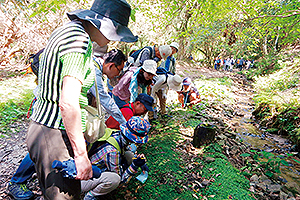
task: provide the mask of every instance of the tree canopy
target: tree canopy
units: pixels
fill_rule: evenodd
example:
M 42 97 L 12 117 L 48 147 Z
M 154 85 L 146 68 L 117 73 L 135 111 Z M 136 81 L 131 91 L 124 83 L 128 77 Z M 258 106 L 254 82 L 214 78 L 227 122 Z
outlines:
M 217 55 L 225 56 L 244 56 L 254 59 L 272 53 L 277 53 L 289 46 L 299 44 L 300 20 L 300 2 L 296 0 L 269 0 L 265 1 L 255 0 L 187 0 L 183 1 L 175 0 L 160 0 L 156 1 L 148 0 L 127 0 L 132 8 L 130 27 L 133 32 L 139 36 L 139 41 L 135 44 L 140 47 L 155 44 L 168 44 L 173 41 L 177 41 L 180 45 L 178 56 L 181 59 L 186 59 L 191 55 L 201 55 L 205 64 L 210 66 Z M 57 27 L 67 21 L 65 13 L 79 8 L 88 9 L 94 1 L 88 0 L 77 0 L 73 1 L 67 0 L 31 0 L 27 1 L 15 0 L 5 1 L 1 0 L 1 18 L 4 22 L 1 26 L 1 44 L 4 53 L 0 55 L 0 63 L 2 64 L 17 52 L 27 53 L 38 50 L 44 46 L 51 32 Z

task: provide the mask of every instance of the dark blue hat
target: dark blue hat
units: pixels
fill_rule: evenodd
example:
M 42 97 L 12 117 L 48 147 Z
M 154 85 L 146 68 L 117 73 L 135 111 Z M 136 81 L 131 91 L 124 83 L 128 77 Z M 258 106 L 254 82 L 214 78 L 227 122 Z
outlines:
M 142 94 L 139 94 L 135 101 L 139 101 L 145 106 L 148 111 L 153 111 L 153 108 L 152 108 L 154 101 L 154 99 L 150 96 L 144 93 L 140 93 Z
M 131 8 L 129 4 L 124 0 L 95 0 L 90 10 L 86 10 L 82 9 L 67 13 L 70 20 L 73 20 L 79 18 L 91 22 L 95 27 L 99 29 L 102 34 L 109 40 L 115 41 L 130 42 L 136 42 L 138 39 L 138 37 L 133 35 L 128 26 L 129 19 L 131 12 Z

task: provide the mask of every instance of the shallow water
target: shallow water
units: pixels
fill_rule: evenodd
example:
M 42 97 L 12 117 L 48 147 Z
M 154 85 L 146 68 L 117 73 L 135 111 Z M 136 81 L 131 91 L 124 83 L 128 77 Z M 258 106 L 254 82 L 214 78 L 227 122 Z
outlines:
M 258 128 L 258 126 L 251 117 L 252 117 L 252 113 L 253 107 L 249 106 L 244 103 L 240 103 L 240 112 L 244 113 L 243 117 L 239 117 L 237 116 L 233 119 L 233 123 L 237 123 L 240 125 L 236 129 L 237 137 L 243 141 L 246 144 L 262 151 L 270 152 L 274 154 L 275 156 L 285 160 L 288 162 L 289 166 L 280 165 L 282 166 L 280 168 L 281 174 L 279 174 L 281 182 L 296 182 L 300 187 L 300 159 L 296 156 L 297 152 L 293 152 L 293 144 L 287 139 L 279 135 L 271 134 L 265 131 Z M 292 154 L 292 156 L 288 156 L 287 154 Z

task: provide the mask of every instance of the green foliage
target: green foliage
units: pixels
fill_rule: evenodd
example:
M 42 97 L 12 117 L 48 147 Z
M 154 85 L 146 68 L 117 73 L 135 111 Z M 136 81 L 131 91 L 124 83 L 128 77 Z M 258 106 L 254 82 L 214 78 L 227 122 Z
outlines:
M 0 103 L 0 119 L 1 117 L 0 126 L 0 132 L 4 134 L 6 134 L 10 132 L 10 125 L 14 123 L 15 122 L 19 122 L 24 120 L 27 113 L 29 107 L 33 98 L 33 94 L 31 90 L 27 90 L 22 94 L 20 99 L 10 100 L 6 102 Z
M 300 61 L 298 58 L 294 60 L 294 63 L 286 62 L 280 63 L 280 70 L 268 75 L 262 76 L 255 78 L 256 81 L 254 85 L 257 92 L 256 96 L 254 98 L 256 105 L 256 109 L 253 113 L 257 119 L 261 120 L 262 125 L 267 126 L 267 131 L 272 132 L 279 132 L 282 134 L 286 134 L 297 144 L 299 144 L 300 138 L 297 130 L 299 122 L 300 105 L 299 98 L 299 89 L 298 85 L 299 81 L 299 73 L 300 69 L 299 67 Z
M 48 19 L 44 17 L 50 13 L 56 13 L 62 9 L 63 8 L 67 7 L 65 6 L 74 4 L 74 2 L 78 4 L 77 5 L 81 3 L 81 6 L 89 2 L 87 1 L 89 0 L 73 0 L 75 1 L 67 0 L 37 0 L 30 4 L 30 8 L 34 10 L 33 11 L 31 15 L 28 17 L 30 18 L 34 17 L 38 15 L 39 17 L 43 17 L 43 19 Z M 84 9 L 84 7 L 80 8 L 83 9 Z
M 262 76 L 271 74 L 283 68 L 283 66 L 278 63 L 278 61 L 280 58 L 280 57 L 273 54 L 269 54 L 267 55 L 262 57 L 254 63 L 254 67 L 248 70 L 239 73 L 243 73 L 246 75 L 247 79 L 252 80 L 258 77 L 258 76 Z
M 233 199 L 243 199 L 247 200 L 250 199 L 254 199 L 251 194 L 248 190 L 249 186 L 249 181 L 241 175 L 239 170 L 233 167 L 228 160 L 221 157 L 215 157 L 215 161 L 210 163 L 206 163 L 204 166 L 202 175 L 208 179 L 213 177 L 213 175 L 220 174 L 217 178 L 214 177 L 215 181 L 211 183 L 209 187 L 201 190 L 201 193 L 206 196 L 214 195 L 218 199 L 228 199 L 229 195 Z M 216 154 L 222 154 L 222 148 L 216 144 L 212 144 L 205 148 L 205 154 L 207 153 L 210 157 Z

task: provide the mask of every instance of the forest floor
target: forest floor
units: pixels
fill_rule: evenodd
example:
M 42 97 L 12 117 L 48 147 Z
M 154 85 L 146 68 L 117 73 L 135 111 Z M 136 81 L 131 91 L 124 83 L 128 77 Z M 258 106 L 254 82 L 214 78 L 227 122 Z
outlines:
M 171 137 L 172 133 L 176 130 L 177 138 L 172 138 L 176 143 L 171 148 L 174 154 L 178 155 L 180 162 L 178 166 L 185 170 L 183 174 L 184 180 L 168 183 L 169 178 L 165 177 L 164 181 L 157 183 L 148 181 L 149 185 L 173 187 L 175 192 L 179 197 L 173 196 L 166 190 L 166 194 L 152 194 L 146 197 L 138 193 L 147 193 L 146 183 L 134 189 L 123 186 L 117 191 L 113 192 L 108 199 L 221 199 L 300 199 L 296 194 L 300 194 L 299 183 L 292 181 L 281 181 L 288 179 L 279 175 L 272 178 L 264 175 L 260 163 L 253 158 L 261 147 L 251 145 L 251 139 L 241 136 L 241 132 L 251 132 L 245 129 L 239 130 L 249 124 L 256 128 L 260 127 L 252 119 L 251 111 L 255 108 L 252 100 L 254 93 L 250 83 L 243 75 L 238 74 L 236 70 L 230 72 L 218 71 L 198 66 L 198 63 L 188 64 L 179 61 L 176 72 L 183 77 L 189 77 L 194 80 L 203 100 L 199 105 L 185 109 L 180 108 L 177 99 L 177 94 L 171 90 L 168 94 L 169 112 L 173 117 L 172 119 L 159 118 L 159 124 L 153 125 L 151 135 L 154 145 L 157 138 Z M 15 171 L 27 152 L 25 138 L 29 121 L 25 117 L 23 122 L 15 123 L 10 126 L 11 133 L 4 135 L 0 138 L 0 199 L 13 199 L 6 193 L 6 186 Z M 207 150 L 208 154 L 204 157 L 204 147 L 196 148 L 192 146 L 194 128 L 200 123 L 218 126 L 215 144 L 213 153 Z M 243 178 L 236 183 L 235 188 L 231 188 L 232 195 L 228 193 L 225 186 L 220 187 L 218 191 L 212 188 L 223 174 L 217 172 L 219 168 L 223 168 L 228 162 L 237 169 L 234 173 Z M 291 149 L 292 144 L 282 138 L 265 134 L 271 141 L 264 139 L 266 141 L 276 143 L 278 147 L 267 148 L 282 154 L 285 148 Z M 26 89 L 33 89 L 34 76 L 30 76 L 31 81 L 28 85 L 28 77 L 16 77 L 18 84 Z M 35 199 L 42 195 L 35 175 L 27 185 L 36 194 Z M 247 198 L 234 197 L 236 191 L 239 191 L 239 184 L 245 184 Z M 152 149 L 151 143 L 142 150 L 156 150 L 158 146 Z M 179 196 L 184 193 L 183 189 L 189 191 L 189 197 Z M 155 161 L 149 152 L 148 162 Z M 171 171 L 161 176 L 173 176 Z M 208 172 L 205 178 L 201 170 L 205 173 L 205 168 Z M 200 168 L 201 173 L 193 173 Z M 262 144 L 262 149 L 269 145 Z M 164 151 L 160 150 L 163 154 L 170 149 Z M 1 89 L 0 94 L 5 97 Z M 235 182 L 234 178 L 228 181 Z M 11 89 L 6 86 L 6 91 Z M 171 167 L 167 164 L 164 168 Z M 200 157 L 199 161 L 194 161 Z M 7 79 L 3 76 L 2 80 Z M 223 193 L 226 193 L 224 198 Z M 221 158 L 226 160 L 219 160 Z

